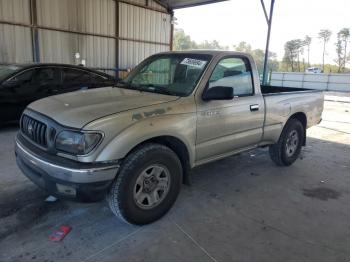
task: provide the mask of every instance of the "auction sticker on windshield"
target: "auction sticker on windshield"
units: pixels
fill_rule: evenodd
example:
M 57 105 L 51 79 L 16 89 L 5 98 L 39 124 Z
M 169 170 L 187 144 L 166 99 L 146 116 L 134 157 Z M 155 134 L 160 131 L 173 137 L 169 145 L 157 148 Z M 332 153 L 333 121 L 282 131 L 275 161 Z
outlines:
M 206 65 L 207 61 L 200 60 L 196 59 L 189 58 L 185 58 L 180 64 L 190 66 L 197 68 L 202 68 Z

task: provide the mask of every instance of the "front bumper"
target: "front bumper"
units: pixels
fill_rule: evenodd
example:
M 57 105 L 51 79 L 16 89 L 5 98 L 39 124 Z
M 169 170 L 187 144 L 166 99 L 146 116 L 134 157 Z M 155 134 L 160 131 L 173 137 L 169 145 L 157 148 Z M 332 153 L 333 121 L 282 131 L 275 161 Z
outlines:
M 47 160 L 40 154 L 34 152 L 26 147 L 17 136 L 15 143 L 16 161 L 18 166 L 24 174 L 34 183 L 47 191 L 52 195 L 62 198 L 96 201 L 102 198 L 115 177 L 119 168 L 119 164 L 89 164 L 66 160 L 66 164 L 61 161 L 54 161 L 54 159 Z

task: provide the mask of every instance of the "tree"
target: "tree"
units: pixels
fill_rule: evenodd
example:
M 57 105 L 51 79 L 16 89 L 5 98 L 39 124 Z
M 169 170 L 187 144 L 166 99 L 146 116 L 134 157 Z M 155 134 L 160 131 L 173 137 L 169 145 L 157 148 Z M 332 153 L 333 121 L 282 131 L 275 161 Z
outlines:
M 304 39 L 304 43 L 306 47 L 307 45 L 307 64 L 309 68 L 310 66 L 310 62 L 309 58 L 310 52 L 310 47 L 312 40 L 312 38 L 310 36 L 306 35 Z
M 193 41 L 192 41 L 190 36 L 185 34 L 184 30 L 182 29 L 175 29 L 174 34 L 173 46 L 173 50 L 184 50 L 195 49 L 197 48 L 197 44 Z
M 173 46 L 173 50 L 179 50 L 200 49 L 209 49 L 224 50 L 228 50 L 228 46 L 221 46 L 219 42 L 216 40 L 210 41 L 206 40 L 203 42 L 199 44 L 192 40 L 190 36 L 185 34 L 185 33 L 183 29 L 175 29 L 174 34 Z
M 295 39 L 294 41 L 293 39 L 296 50 L 297 54 L 297 63 L 299 73 L 301 71 L 300 62 L 300 55 L 303 54 L 303 48 L 305 44 L 303 40 L 299 39 Z M 304 69 L 305 71 L 305 68 Z
M 333 33 L 329 30 L 327 29 L 323 29 L 319 31 L 318 38 L 322 40 L 323 42 L 323 59 L 322 66 L 324 72 L 324 61 L 326 49 L 326 45 L 328 41 L 329 41 L 332 34 Z
M 233 47 L 235 51 L 249 53 L 247 54 L 251 54 L 256 64 L 259 73 L 263 73 L 263 66 L 264 62 L 265 54 L 264 50 L 260 49 L 252 49 L 251 45 L 244 41 L 243 41 L 238 44 L 239 45 L 234 45 Z M 277 57 L 276 53 L 270 52 L 269 51 L 268 69 L 273 71 L 277 70 L 279 66 L 279 62 L 277 61 Z
M 342 41 L 340 38 L 339 34 L 338 33 L 338 38 L 336 44 L 335 42 L 337 58 L 334 60 L 338 67 L 337 71 L 338 71 L 339 74 L 341 71 L 344 59 L 344 57 Z
M 226 46 L 221 46 L 217 40 L 210 41 L 206 40 L 205 41 L 197 45 L 197 48 L 200 49 L 206 49 L 223 50 L 228 50 L 228 47 Z
M 301 51 L 302 45 L 302 40 L 298 39 L 293 39 L 295 40 L 290 40 L 286 42 L 284 47 L 285 51 L 283 62 L 291 66 L 291 70 L 293 73 L 294 69 L 294 63 L 295 59 L 299 59 L 298 60 L 297 64 L 300 72 L 300 65 L 299 56 Z
M 343 60 L 342 65 L 343 72 L 345 70 L 346 64 L 348 60 L 347 55 L 347 44 L 350 38 L 350 29 L 348 28 L 344 28 L 340 30 L 338 34 L 338 42 L 339 40 L 343 42 L 344 52 Z
M 236 45 L 233 46 L 234 50 L 238 51 L 239 52 L 251 53 L 252 52 L 252 48 L 251 45 L 244 41 L 240 42 L 239 43 L 236 47 Z

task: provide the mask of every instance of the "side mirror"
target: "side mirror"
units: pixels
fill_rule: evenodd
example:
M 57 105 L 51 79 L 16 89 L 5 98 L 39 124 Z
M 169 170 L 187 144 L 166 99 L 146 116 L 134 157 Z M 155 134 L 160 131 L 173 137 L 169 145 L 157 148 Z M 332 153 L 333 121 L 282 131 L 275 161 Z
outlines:
M 232 87 L 222 86 L 215 86 L 208 89 L 203 93 L 202 98 L 204 101 L 215 100 L 230 100 L 234 98 L 234 90 Z

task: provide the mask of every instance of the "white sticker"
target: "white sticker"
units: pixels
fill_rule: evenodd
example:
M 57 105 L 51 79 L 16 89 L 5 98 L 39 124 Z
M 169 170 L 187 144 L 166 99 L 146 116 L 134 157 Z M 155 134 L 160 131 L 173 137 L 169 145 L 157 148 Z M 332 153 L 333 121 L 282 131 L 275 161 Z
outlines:
M 185 58 L 181 63 L 181 64 L 194 67 L 198 68 L 202 68 L 206 65 L 207 61 L 200 60 L 189 58 Z

